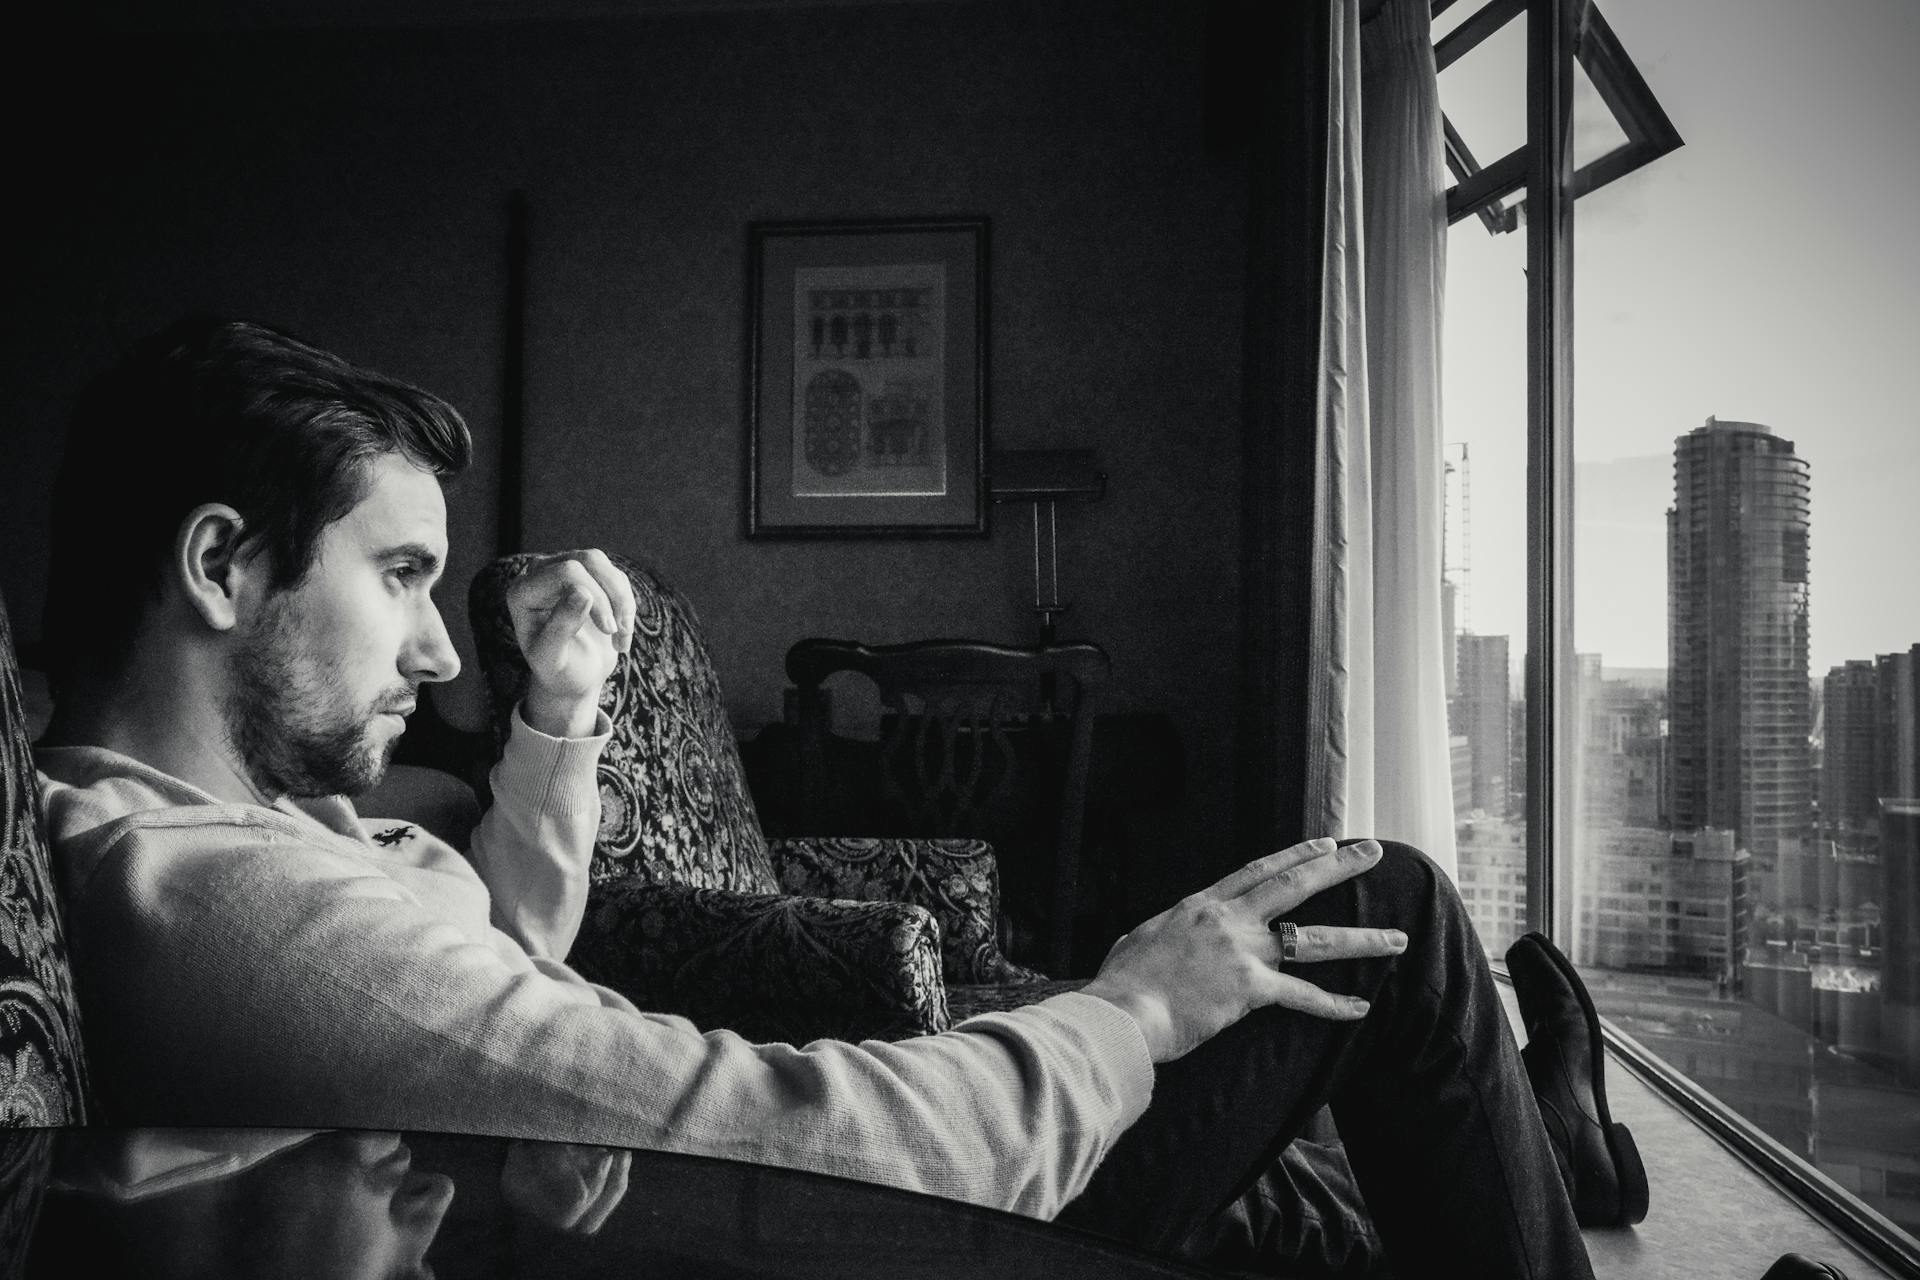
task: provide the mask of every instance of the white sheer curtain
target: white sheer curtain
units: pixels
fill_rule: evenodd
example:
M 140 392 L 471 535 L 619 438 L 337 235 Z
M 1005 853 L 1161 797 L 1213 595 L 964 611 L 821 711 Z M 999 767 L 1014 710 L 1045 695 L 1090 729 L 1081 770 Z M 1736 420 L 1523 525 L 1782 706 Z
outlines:
M 1330 577 L 1328 726 L 1322 762 L 1329 772 L 1319 830 L 1403 840 L 1420 846 L 1452 874 L 1456 866 L 1441 607 L 1443 471 L 1440 401 L 1440 343 L 1446 231 L 1440 113 L 1427 0 L 1388 0 L 1362 31 L 1359 0 L 1337 0 L 1332 28 L 1333 84 L 1330 104 L 1319 416 L 1319 551 Z

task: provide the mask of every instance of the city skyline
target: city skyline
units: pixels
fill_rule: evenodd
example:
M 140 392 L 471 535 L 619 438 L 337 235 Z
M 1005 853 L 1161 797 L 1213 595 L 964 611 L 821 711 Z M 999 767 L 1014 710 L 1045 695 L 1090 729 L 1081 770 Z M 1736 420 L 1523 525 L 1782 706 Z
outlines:
M 1920 54 L 1920 6 L 1884 0 L 1817 6 L 1791 0 L 1605 0 L 1603 11 L 1683 137 L 1683 148 L 1578 202 L 1575 220 L 1575 647 L 1617 668 L 1665 668 L 1665 511 L 1673 504 L 1672 445 L 1711 416 L 1760 422 L 1794 443 L 1811 470 L 1811 676 L 1920 641 L 1920 593 L 1890 591 L 1881 571 L 1890 549 L 1920 545 L 1920 507 L 1906 495 L 1920 469 L 1920 413 L 1908 394 L 1906 368 L 1920 341 L 1920 258 L 1907 225 L 1920 197 L 1920 97 L 1908 70 Z M 1475 632 L 1511 636 L 1516 666 L 1525 642 L 1524 234 L 1493 236 L 1472 219 L 1451 231 L 1443 378 L 1447 440 L 1473 446 L 1473 559 L 1467 608 Z M 1523 33 L 1520 22 L 1441 75 L 1443 107 L 1483 160 L 1517 140 L 1524 109 Z M 1584 79 L 1576 92 L 1576 156 L 1603 149 L 1612 125 L 1599 126 Z
M 1920 346 L 1920 254 L 1909 225 L 1920 200 L 1919 5 L 1905 0 L 1596 0 L 1685 145 L 1576 203 L 1574 217 L 1574 656 L 1577 832 L 1572 906 L 1575 953 L 1604 1015 L 1909 1231 L 1920 1232 L 1920 1162 L 1907 1139 L 1920 1117 L 1920 801 L 1879 798 L 1920 784 L 1915 670 L 1920 668 L 1920 594 L 1901 587 L 1920 536 L 1920 410 L 1908 368 Z M 1456 612 L 1477 636 L 1506 636 L 1516 682 L 1527 648 L 1525 239 L 1467 219 L 1449 232 L 1442 381 L 1448 457 L 1471 456 L 1471 567 L 1456 578 Z M 1465 813 L 1457 826 L 1462 897 L 1493 948 L 1525 927 L 1528 828 L 1518 797 L 1525 774 L 1512 768 L 1506 813 Z M 1441 73 L 1441 106 L 1485 164 L 1525 141 L 1524 19 Z M 1575 76 L 1575 164 L 1607 151 L 1619 136 L 1583 75 Z M 1814 764 L 1809 703 L 1831 669 L 1853 662 L 1832 707 L 1827 755 Z M 1712 420 L 1758 424 L 1742 456 L 1688 456 Z M 1815 832 L 1813 799 L 1846 794 L 1845 820 Z M 1758 459 L 1791 453 L 1791 479 Z M 1606 679 L 1623 670 L 1662 673 L 1630 683 Z M 1495 646 L 1453 640 L 1456 656 Z M 1478 6 L 1449 8 L 1441 31 Z

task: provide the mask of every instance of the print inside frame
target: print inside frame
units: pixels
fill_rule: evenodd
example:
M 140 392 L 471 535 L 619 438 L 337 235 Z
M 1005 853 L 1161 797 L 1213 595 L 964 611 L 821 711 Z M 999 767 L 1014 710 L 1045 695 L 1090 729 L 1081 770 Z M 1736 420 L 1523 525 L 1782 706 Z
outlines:
M 822 223 L 754 223 L 749 229 L 749 309 L 748 535 L 754 537 L 863 536 L 983 536 L 986 532 L 987 221 L 982 217 Z

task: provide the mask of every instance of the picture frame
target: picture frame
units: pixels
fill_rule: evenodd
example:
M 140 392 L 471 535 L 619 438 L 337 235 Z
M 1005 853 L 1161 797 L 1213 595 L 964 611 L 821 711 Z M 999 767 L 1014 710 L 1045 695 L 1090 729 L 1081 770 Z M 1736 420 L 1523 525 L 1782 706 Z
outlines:
M 831 537 L 979 537 L 987 534 L 988 222 L 981 217 L 819 222 L 755 222 L 749 226 L 747 474 L 747 534 L 754 538 Z

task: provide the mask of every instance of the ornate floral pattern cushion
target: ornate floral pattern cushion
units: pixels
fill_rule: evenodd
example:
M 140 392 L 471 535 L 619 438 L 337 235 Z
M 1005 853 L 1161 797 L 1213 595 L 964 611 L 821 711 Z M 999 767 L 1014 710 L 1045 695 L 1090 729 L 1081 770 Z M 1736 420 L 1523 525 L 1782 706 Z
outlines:
M 45 1126 L 85 1122 L 88 1089 L 78 1007 L 75 999 L 62 921 L 48 854 L 44 814 L 31 754 L 9 623 L 0 603 L 0 1125 Z
M 1009 961 L 999 948 L 995 935 L 1000 903 L 996 868 L 992 847 L 983 841 L 963 839 L 851 838 L 782 838 L 769 844 L 782 888 L 791 893 L 832 898 L 908 902 L 928 909 L 940 925 L 943 974 L 950 984 L 1015 984 L 1043 981 L 1043 975 Z
M 924 909 L 899 903 L 845 901 L 656 885 L 630 879 L 599 885 L 570 961 L 587 978 L 619 990 L 644 1008 L 686 1016 L 703 1028 L 726 1027 L 757 1041 L 803 1043 L 818 1039 L 899 1038 L 946 1029 L 949 1019 L 938 949 L 938 927 Z
M 601 698 L 614 729 L 598 768 L 602 815 L 591 871 L 595 882 L 628 877 L 648 882 L 771 894 L 778 887 L 753 805 L 717 678 L 691 604 L 647 566 L 623 555 L 610 558 L 630 578 L 636 599 L 636 634 L 629 652 L 620 656 Z M 471 622 L 492 705 L 497 755 L 528 678 L 506 603 L 506 589 L 536 558 L 524 554 L 495 561 L 475 577 L 469 595 Z

